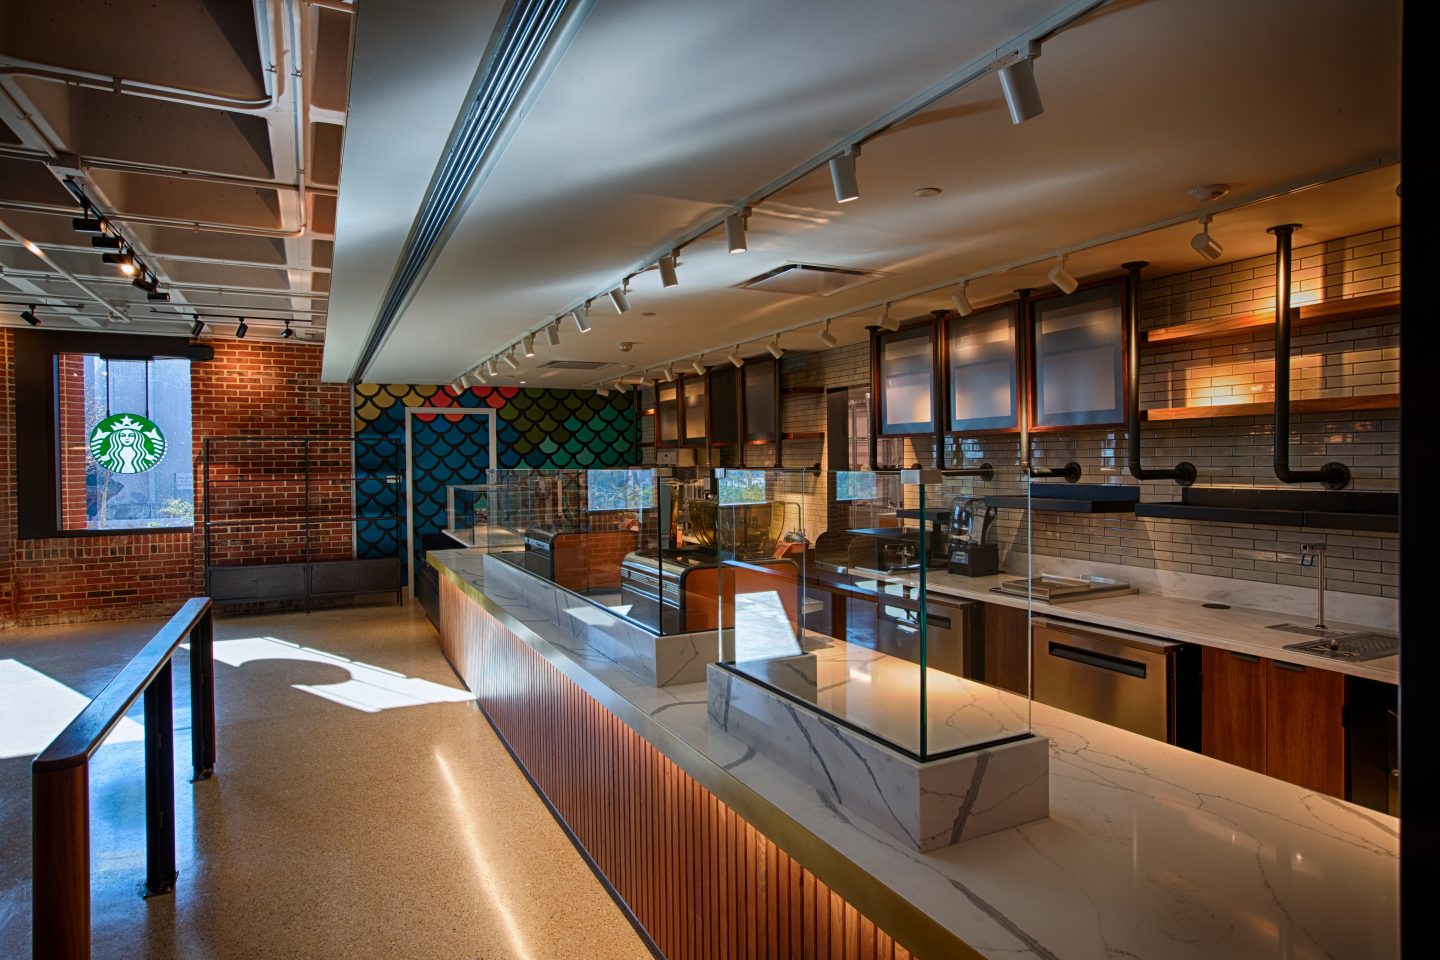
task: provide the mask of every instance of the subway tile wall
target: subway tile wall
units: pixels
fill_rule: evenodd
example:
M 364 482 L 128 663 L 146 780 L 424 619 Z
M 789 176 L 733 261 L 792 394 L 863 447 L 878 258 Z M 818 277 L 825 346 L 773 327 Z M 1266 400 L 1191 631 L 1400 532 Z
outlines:
M 1029 527 L 1030 548 L 1039 555 L 1298 586 L 1314 586 L 1314 572 L 1298 567 L 1300 543 L 1326 541 L 1328 589 L 1391 598 L 1398 597 L 1398 540 L 1397 535 L 1133 517 L 1034 512 Z M 1273 327 L 1264 326 L 1221 337 L 1141 346 L 1141 405 L 1146 408 L 1273 401 Z M 1293 334 L 1292 398 L 1397 394 L 1399 379 L 1399 312 L 1392 316 L 1324 322 L 1296 328 Z M 1272 469 L 1271 421 L 1268 415 L 1146 424 L 1145 466 L 1169 466 L 1182 459 L 1196 464 L 1201 485 L 1280 488 Z M 1273 307 L 1274 261 L 1264 256 L 1142 281 L 1141 329 L 1264 311 Z M 1291 464 L 1302 470 L 1336 459 L 1351 467 L 1353 490 L 1398 490 L 1399 426 L 1395 410 L 1366 413 L 1292 414 Z M 1293 300 L 1296 305 L 1372 294 L 1399 287 L 1399 226 L 1306 246 L 1301 232 L 1294 253 Z M 1126 433 L 1124 427 L 1034 435 L 1034 457 L 1040 467 L 1080 462 L 1086 483 L 1135 484 L 1126 469 Z M 948 479 L 939 494 L 945 499 L 1023 492 L 1015 435 L 947 438 L 948 464 L 994 464 L 997 480 Z M 783 386 L 853 387 L 870 385 L 868 343 L 809 353 L 790 352 L 782 361 Z M 827 403 L 823 394 L 782 398 L 782 429 L 787 432 L 825 431 Z M 783 444 L 783 466 L 806 467 L 825 462 L 826 441 L 796 441 Z M 825 529 L 826 499 L 821 489 L 803 496 L 804 526 L 812 542 Z M 1024 549 L 1027 537 L 1021 511 L 1003 510 L 998 535 L 1011 550 Z M 934 465 L 928 442 L 903 441 L 903 464 Z M 1168 481 L 1142 483 L 1143 500 L 1179 499 L 1179 487 Z

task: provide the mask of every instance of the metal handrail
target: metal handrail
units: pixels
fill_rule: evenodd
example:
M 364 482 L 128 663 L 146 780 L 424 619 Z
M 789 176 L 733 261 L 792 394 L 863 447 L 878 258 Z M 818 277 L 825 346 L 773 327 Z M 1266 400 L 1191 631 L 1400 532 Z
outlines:
M 191 728 L 194 781 L 212 777 L 216 753 L 214 694 L 212 601 L 208 598 L 191 598 L 32 763 L 32 863 L 33 957 L 77 960 L 91 956 L 90 897 L 89 763 L 96 750 L 143 693 L 144 701 L 147 860 L 146 897 L 171 892 L 176 879 L 173 773 L 173 715 L 171 661 L 181 642 L 190 639 Z

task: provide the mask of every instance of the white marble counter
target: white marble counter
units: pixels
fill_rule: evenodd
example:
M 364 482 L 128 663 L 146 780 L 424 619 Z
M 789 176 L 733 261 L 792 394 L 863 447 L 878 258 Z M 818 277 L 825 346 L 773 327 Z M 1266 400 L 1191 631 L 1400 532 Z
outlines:
M 1206 608 L 1201 600 L 1144 593 L 1057 604 L 1034 601 L 1033 613 L 1180 641 L 1231 650 L 1397 684 L 1399 680 L 1398 655 L 1361 662 L 1334 661 L 1283 649 L 1287 645 L 1307 638 L 1297 634 L 1269 629 L 1272 624 L 1289 622 L 1309 625 L 1314 619 L 1237 605 L 1224 610 Z M 929 592 L 1023 608 L 1028 605 L 1025 598 L 989 592 L 1003 580 L 1016 579 L 1016 573 L 972 578 L 936 571 L 926 571 L 926 587 Z M 1374 627 L 1330 620 L 1330 628 L 1360 632 Z M 911 584 L 919 578 L 912 574 L 902 579 Z
M 1382 958 L 1398 956 L 1398 820 L 1109 726 L 1035 704 L 1034 729 L 1051 740 L 1051 817 L 929 853 L 920 853 L 872 825 L 844 814 L 786 770 L 725 734 L 707 720 L 705 684 L 649 687 L 607 659 L 551 647 L 548 656 L 569 658 L 563 669 L 606 688 L 688 748 L 676 763 L 710 763 L 755 792 L 855 866 L 877 879 L 985 956 L 1093 959 L 1126 957 L 1192 960 L 1266 958 Z M 477 553 L 449 551 L 430 555 L 482 591 Z

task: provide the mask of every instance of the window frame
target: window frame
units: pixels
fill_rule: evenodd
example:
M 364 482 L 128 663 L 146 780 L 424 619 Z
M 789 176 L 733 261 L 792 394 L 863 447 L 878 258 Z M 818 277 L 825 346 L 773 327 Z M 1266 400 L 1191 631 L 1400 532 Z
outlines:
M 17 540 L 127 536 L 194 535 L 194 525 L 96 530 L 72 530 L 63 528 L 60 497 L 58 360 L 59 354 L 90 354 L 116 360 L 150 360 L 158 358 L 204 359 L 185 337 L 151 336 L 33 330 L 21 330 L 14 333 L 14 359 Z

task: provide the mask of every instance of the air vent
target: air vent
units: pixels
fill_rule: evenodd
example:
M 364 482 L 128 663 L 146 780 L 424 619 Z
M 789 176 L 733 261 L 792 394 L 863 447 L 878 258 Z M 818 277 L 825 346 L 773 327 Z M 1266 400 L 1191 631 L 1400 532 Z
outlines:
M 599 369 L 611 365 L 609 362 L 601 361 L 566 360 L 552 360 L 540 365 L 542 369 L 569 370 L 582 370 L 586 371 Z
M 879 279 L 884 275 L 880 273 L 821 265 L 791 262 L 781 266 L 736 285 L 737 288 L 789 294 L 807 295 L 826 297 Z

